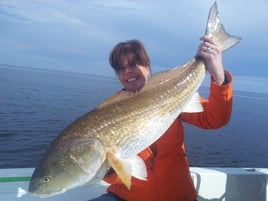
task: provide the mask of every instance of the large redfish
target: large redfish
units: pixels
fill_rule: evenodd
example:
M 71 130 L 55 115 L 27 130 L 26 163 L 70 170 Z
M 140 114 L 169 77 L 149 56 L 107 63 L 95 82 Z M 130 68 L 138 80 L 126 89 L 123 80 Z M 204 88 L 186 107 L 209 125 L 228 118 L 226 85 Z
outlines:
M 74 188 L 92 182 L 100 181 L 109 167 L 113 168 L 128 188 L 131 188 L 131 176 L 146 180 L 146 168 L 143 161 L 136 155 L 161 137 L 182 111 L 193 112 L 202 110 L 197 91 L 203 81 L 206 71 L 203 59 L 199 58 L 194 58 L 182 66 L 162 72 L 153 75 L 139 92 L 121 92 L 106 101 L 96 108 L 75 121 L 66 128 L 52 143 L 44 157 L 34 171 L 29 187 L 28 191 L 41 197 L 50 196 L 64 192 L 69 189 Z M 231 36 L 225 32 L 218 16 L 217 6 L 215 2 L 210 10 L 206 31 L 206 35 L 213 37 L 213 40 L 221 46 L 223 51 L 233 46 L 240 41 L 240 38 Z

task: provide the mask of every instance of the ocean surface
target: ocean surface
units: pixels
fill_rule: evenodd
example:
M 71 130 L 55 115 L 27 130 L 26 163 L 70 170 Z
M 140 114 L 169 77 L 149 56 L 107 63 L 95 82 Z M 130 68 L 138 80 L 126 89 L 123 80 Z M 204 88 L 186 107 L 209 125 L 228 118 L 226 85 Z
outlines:
M 20 68 L 0 67 L 0 168 L 13 168 L 32 167 L 36 166 L 51 142 L 67 125 L 77 118 L 93 108 L 121 88 L 120 83 L 115 78 L 58 72 L 46 70 L 39 70 L 27 68 Z M 185 123 L 185 144 L 190 166 L 211 167 L 268 167 L 268 94 L 257 93 L 241 91 L 234 91 L 234 102 L 232 116 L 228 125 L 220 129 L 214 130 L 207 130 L 196 128 Z M 200 94 L 206 97 L 208 93 L 208 87 L 201 87 Z

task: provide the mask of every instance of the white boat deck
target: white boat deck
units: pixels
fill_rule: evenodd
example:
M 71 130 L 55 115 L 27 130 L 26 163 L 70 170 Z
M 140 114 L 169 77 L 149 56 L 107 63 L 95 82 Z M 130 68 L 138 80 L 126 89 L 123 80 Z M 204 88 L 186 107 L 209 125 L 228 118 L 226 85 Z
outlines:
M 268 168 L 204 168 L 192 167 L 191 172 L 194 183 L 199 195 L 198 197 L 198 201 L 268 201 Z M 30 194 L 27 194 L 20 198 L 17 197 L 18 188 L 28 189 L 29 180 L 34 169 L 32 168 L 22 168 L 20 169 L 0 169 L 0 201 L 12 201 L 16 200 L 21 201 L 36 201 L 40 200 L 45 201 L 85 201 L 98 196 L 105 192 L 107 186 L 105 183 L 101 183 L 91 186 L 85 186 L 68 191 L 66 193 L 52 197 L 46 198 L 39 198 Z

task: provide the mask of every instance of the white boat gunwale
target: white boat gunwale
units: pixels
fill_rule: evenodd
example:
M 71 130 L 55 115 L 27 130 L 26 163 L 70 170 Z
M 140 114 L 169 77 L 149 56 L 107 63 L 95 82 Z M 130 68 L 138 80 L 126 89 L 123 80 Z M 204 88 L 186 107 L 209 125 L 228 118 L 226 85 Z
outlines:
M 248 201 L 268 201 L 268 168 L 244 168 L 200 167 L 191 167 L 190 169 L 192 178 L 199 195 L 198 197 L 198 201 L 235 201 L 239 200 Z M 84 186 L 70 190 L 63 194 L 43 199 L 33 195 L 27 194 L 21 198 L 17 198 L 17 192 L 19 187 L 25 189 L 27 189 L 34 168 L 12 168 L 8 169 L 0 169 L 0 200 L 11 201 L 15 200 L 24 201 L 40 200 L 51 201 L 72 201 L 70 200 L 85 201 L 91 199 L 105 193 L 107 185 L 104 181 L 90 186 Z

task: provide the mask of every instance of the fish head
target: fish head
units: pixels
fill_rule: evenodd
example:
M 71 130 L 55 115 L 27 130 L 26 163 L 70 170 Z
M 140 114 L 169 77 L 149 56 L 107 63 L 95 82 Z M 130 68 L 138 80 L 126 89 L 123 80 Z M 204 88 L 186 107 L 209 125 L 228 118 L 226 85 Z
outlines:
M 96 177 L 100 180 L 102 179 L 106 171 L 102 169 L 107 167 L 103 165 L 105 162 L 106 154 L 104 151 L 103 147 L 99 141 L 94 139 L 86 140 L 76 140 L 76 141 L 72 143 L 72 146 L 60 146 L 60 144 L 55 144 L 49 148 L 47 153 L 43 159 L 38 165 L 35 170 L 32 176 L 31 180 L 29 184 L 29 192 L 40 197 L 48 197 L 63 193 L 68 190 L 82 185 L 88 183 L 92 180 L 96 181 Z

